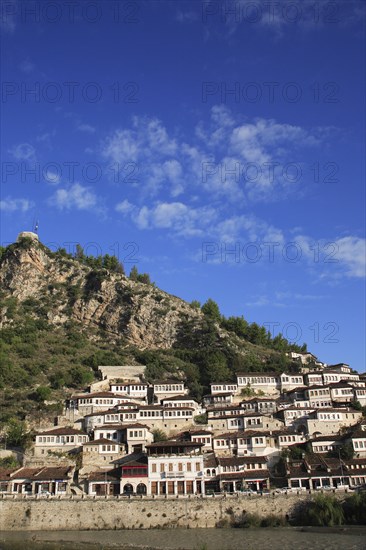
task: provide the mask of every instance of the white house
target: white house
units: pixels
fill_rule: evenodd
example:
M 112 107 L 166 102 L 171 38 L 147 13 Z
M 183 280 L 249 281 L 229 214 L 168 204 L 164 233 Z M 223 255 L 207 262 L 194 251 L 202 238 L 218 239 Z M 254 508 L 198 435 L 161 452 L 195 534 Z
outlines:
M 53 429 L 38 433 L 35 438 L 34 449 L 34 457 L 42 457 L 47 461 L 48 456 L 53 453 L 66 453 L 72 450 L 80 447 L 89 440 L 89 436 L 85 433 L 79 430 L 69 427 L 59 427 Z
M 148 464 L 148 494 L 153 495 L 176 495 L 205 494 L 205 487 L 203 457 L 201 451 L 203 444 L 190 441 L 166 441 L 151 444 L 147 446 Z

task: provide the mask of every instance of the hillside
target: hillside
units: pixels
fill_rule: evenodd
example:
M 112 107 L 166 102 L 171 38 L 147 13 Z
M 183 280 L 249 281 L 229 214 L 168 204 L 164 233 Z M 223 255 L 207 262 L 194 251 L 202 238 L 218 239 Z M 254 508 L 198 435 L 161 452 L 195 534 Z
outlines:
M 147 364 L 146 375 L 148 380 L 167 377 L 184 378 L 193 395 L 199 397 L 206 392 L 210 382 L 232 379 L 239 370 L 276 370 L 286 368 L 296 369 L 296 365 L 290 364 L 284 353 L 289 349 L 299 349 L 280 337 L 272 339 L 265 329 L 253 323 L 249 324 L 242 318 L 225 318 L 220 315 L 217 305 L 209 300 L 201 309 L 197 303 L 190 304 L 161 290 L 149 282 L 137 282 L 123 274 L 123 267 L 112 261 L 104 262 L 110 269 L 104 268 L 102 260 L 82 256 L 72 257 L 63 251 L 52 252 L 36 239 L 22 238 L 1 251 L 0 269 L 1 297 L 1 333 L 0 382 L 2 390 L 0 400 L 1 420 L 5 421 L 14 416 L 54 413 L 68 394 L 76 388 L 83 388 L 95 378 L 98 364 Z

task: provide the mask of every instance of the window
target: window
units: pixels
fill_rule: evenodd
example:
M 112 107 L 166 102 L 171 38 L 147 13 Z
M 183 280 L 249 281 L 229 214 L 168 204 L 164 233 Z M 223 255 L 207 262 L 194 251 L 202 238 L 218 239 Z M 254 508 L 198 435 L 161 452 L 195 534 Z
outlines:
M 196 462 L 195 467 L 196 472 L 200 471 L 200 463 L 198 462 Z
M 156 473 L 157 469 L 157 467 L 156 463 L 152 463 L 152 465 L 151 469 L 152 473 Z
M 163 467 L 165 466 L 164 463 L 161 463 L 160 466 L 160 472 L 164 472 L 165 468 Z

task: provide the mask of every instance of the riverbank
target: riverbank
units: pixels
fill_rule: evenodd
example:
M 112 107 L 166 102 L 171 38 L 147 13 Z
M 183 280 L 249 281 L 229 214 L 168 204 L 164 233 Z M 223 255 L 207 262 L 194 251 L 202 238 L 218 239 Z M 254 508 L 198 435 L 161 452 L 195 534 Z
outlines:
M 254 529 L 183 529 L 143 531 L 137 530 L 92 532 L 88 531 L 32 532 L 5 532 L 0 534 L 0 546 L 1 550 L 65 550 L 202 550 L 249 550 L 257 548 L 264 550 L 314 550 L 364 550 L 366 537 L 366 527 L 347 527 L 343 528 L 282 528 L 274 529 L 270 528 Z

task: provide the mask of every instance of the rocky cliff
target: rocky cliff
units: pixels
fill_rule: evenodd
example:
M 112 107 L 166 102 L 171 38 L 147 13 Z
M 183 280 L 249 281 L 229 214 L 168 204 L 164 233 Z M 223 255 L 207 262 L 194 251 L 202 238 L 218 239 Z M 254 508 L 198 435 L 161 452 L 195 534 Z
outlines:
M 71 321 L 79 323 L 97 339 L 97 330 L 102 329 L 107 337 L 115 341 L 122 339 L 125 343 L 134 345 L 141 349 L 148 348 L 168 349 L 172 347 L 176 340 L 179 327 L 183 319 L 193 322 L 203 317 L 201 311 L 193 308 L 182 300 L 166 293 L 152 285 L 132 281 L 124 275 L 110 272 L 105 269 L 94 270 L 78 261 L 52 252 L 39 242 L 28 238 L 24 238 L 6 249 L 1 262 L 0 282 L 4 297 L 16 298 L 18 302 L 31 304 L 33 313 L 42 310 L 51 326 L 59 327 Z M 1 326 L 6 326 L 11 320 L 8 307 L 5 307 L 0 318 Z

